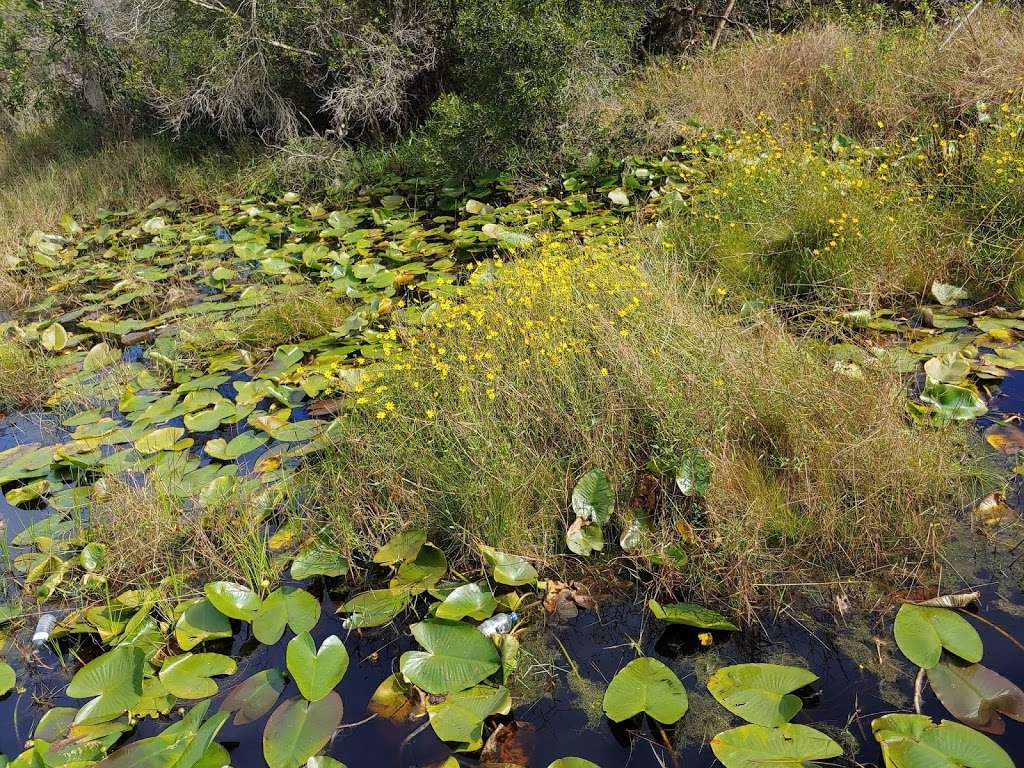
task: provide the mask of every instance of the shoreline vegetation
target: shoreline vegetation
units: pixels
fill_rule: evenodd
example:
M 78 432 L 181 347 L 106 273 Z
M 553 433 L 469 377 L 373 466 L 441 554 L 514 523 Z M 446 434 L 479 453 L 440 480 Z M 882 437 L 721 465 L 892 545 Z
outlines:
M 588 3 L 577 19 L 549 1 L 533 14 L 466 3 L 447 32 L 430 15 L 396 31 L 397 50 L 383 45 L 374 15 L 337 61 L 348 87 L 320 71 L 318 39 L 246 37 L 296 58 L 328 95 L 294 84 L 270 58 L 256 92 L 229 93 L 203 52 L 230 69 L 239 40 L 191 15 L 89 48 L 89 56 L 124 55 L 106 88 L 108 116 L 135 117 L 116 131 L 56 109 L 46 122 L 25 118 L 54 94 L 18 104 L 21 122 L 0 143 L 0 415 L 52 424 L 52 440 L 0 447 L 0 492 L 27 525 L 7 542 L 0 626 L 13 638 L 43 611 L 59 614 L 50 639 L 84 656 L 66 695 L 86 700 L 10 765 L 26 767 L 65 730 L 87 754 L 82 764 L 151 766 L 142 753 L 183 748 L 187 766 L 227 766 L 228 752 L 213 740 L 231 713 L 245 724 L 267 715 L 263 752 L 270 768 L 337 767 L 321 753 L 342 726 L 339 686 L 350 664 L 344 640 L 314 633 L 332 599 L 349 633 L 410 621 L 417 649 L 403 652 L 371 701 L 370 713 L 404 725 L 424 716 L 440 740 L 474 753 L 513 706 L 520 616 L 561 617 L 596 608 L 595 596 L 628 585 L 657 622 L 685 627 L 702 648 L 790 609 L 895 618 L 894 643 L 962 723 L 986 729 L 946 698 L 966 668 L 1013 685 L 982 665 L 982 640 L 963 613 L 980 595 L 941 596 L 951 555 L 976 534 L 1002 553 L 1023 534 L 1007 490 L 1024 468 L 1024 433 L 994 395 L 1024 361 L 1024 15 L 1005 4 L 795 16 L 780 27 L 742 15 L 688 31 L 703 48 L 671 45 L 644 3 Z M 773 761 L 796 739 L 810 764 L 852 750 L 794 719 L 815 673 L 787 664 L 713 664 L 700 667 L 710 695 L 694 699 L 716 730 L 726 710 L 749 724 L 713 736 L 711 750 L 729 768 L 755 743 Z M 608 681 L 603 700 L 560 645 L 591 715 L 656 728 L 662 743 L 690 705 L 677 674 L 631 641 L 639 654 Z M 987 754 L 983 768 L 1013 768 L 1009 756 L 980 733 L 953 722 L 934 723 L 919 713 L 875 718 L 871 729 L 883 751 L 940 750 L 954 737 Z M 283 669 L 260 669 L 207 718 L 208 700 L 238 667 L 221 645 L 243 630 L 250 648 L 281 645 Z M 202 701 L 162 733 L 114 748 L 139 719 L 169 715 L 184 701 Z M 879 681 L 892 686 L 876 627 L 857 624 L 855 644 L 877 655 Z M 27 59 L 8 71 L 7 93 L 21 94 L 39 62 Z M 472 625 L 504 612 L 509 625 L 490 639 Z M 397 96 L 372 89 L 384 54 Z M 518 91 L 473 98 L 508 74 Z M 165 35 L 177 24 L 190 52 L 179 57 Z M 158 54 L 174 65 L 159 77 L 142 60 Z M 489 40 L 532 37 L 485 57 Z M 15 683 L 14 669 L 0 661 L 0 683 Z M 288 679 L 300 695 L 277 706 Z M 579 757 L 551 768 L 595 768 Z

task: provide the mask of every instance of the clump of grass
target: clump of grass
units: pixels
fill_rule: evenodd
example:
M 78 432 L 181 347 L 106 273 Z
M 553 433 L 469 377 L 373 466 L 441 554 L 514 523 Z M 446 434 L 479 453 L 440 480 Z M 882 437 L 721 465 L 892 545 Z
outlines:
M 254 310 L 240 312 L 212 323 L 209 318 L 197 317 L 186 319 L 177 328 L 176 350 L 186 357 L 199 359 L 206 355 L 229 349 L 242 349 L 262 355 L 272 352 L 279 345 L 319 337 L 339 328 L 355 309 L 352 303 L 340 298 L 325 286 L 288 286 L 273 293 Z
M 53 389 L 53 371 L 46 363 L 41 350 L 35 350 L 16 340 L 0 335 L 0 411 L 30 408 L 44 404 Z
M 1024 62 L 1018 53 L 1024 45 L 1024 17 L 1019 9 L 984 7 L 973 15 L 969 26 L 950 38 L 950 28 L 937 25 L 898 27 L 834 23 L 807 27 L 789 34 L 766 37 L 677 61 L 658 61 L 644 68 L 635 82 L 622 89 L 597 120 L 611 133 L 633 132 L 619 137 L 630 143 L 629 151 L 660 151 L 674 144 L 680 127 L 692 120 L 718 128 L 745 128 L 765 119 L 804 133 L 823 131 L 844 133 L 868 141 L 908 135 L 934 125 L 948 126 L 970 118 L 977 101 L 999 102 L 1024 92 Z
M 933 278 L 942 277 L 960 253 L 954 242 L 943 234 L 955 228 L 957 219 L 930 203 L 918 180 L 910 173 L 892 168 L 892 158 L 876 149 L 853 145 L 830 159 L 820 142 L 792 141 L 765 126 L 724 142 L 726 152 L 709 182 L 698 186 L 686 213 L 666 222 L 667 241 L 694 270 L 741 294 L 843 305 L 874 305 L 924 293 Z
M 180 577 L 185 583 L 200 587 L 206 582 L 224 579 L 233 580 L 257 587 L 277 579 L 279 569 L 272 563 L 267 547 L 267 531 L 263 514 L 265 498 L 256 493 L 235 492 L 219 502 L 204 505 L 176 498 L 150 476 L 143 484 L 116 478 L 105 478 L 98 482 L 92 500 L 86 538 L 106 545 L 108 560 L 103 572 L 113 588 L 122 589 L 154 587 L 169 577 Z
M 749 324 L 715 310 L 715 296 L 671 259 L 639 243 L 631 247 L 591 245 L 577 252 L 545 244 L 536 255 L 479 270 L 461 301 L 439 301 L 435 321 L 423 334 L 402 328 L 394 338 L 406 348 L 365 373 L 363 392 L 332 455 L 314 468 L 309 509 L 351 530 L 368 547 L 397 526 L 410 522 L 429 528 L 434 541 L 447 547 L 457 561 L 472 560 L 479 541 L 545 561 L 564 551 L 569 497 L 576 479 L 593 466 L 607 469 L 620 496 L 617 525 L 624 526 L 636 482 L 652 465 L 669 469 L 698 454 L 710 461 L 715 474 L 705 503 L 695 503 L 672 491 L 671 475 L 660 476 L 660 499 L 649 512 L 653 529 L 642 549 L 664 587 L 685 588 L 703 600 L 731 600 L 746 609 L 777 593 L 777 583 L 873 578 L 900 580 L 916 569 L 943 533 L 935 524 L 961 503 L 972 473 L 959 432 L 916 430 L 904 418 L 905 393 L 900 379 L 869 371 L 863 381 L 845 376 L 768 314 Z M 675 566 L 663 549 L 672 542 L 689 551 L 689 565 Z

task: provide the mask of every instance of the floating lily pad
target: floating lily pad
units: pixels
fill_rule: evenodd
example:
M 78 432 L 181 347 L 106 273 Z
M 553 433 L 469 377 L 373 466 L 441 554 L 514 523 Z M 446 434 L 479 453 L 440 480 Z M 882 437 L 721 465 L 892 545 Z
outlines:
M 410 599 L 409 593 L 404 590 L 382 589 L 365 591 L 348 601 L 338 610 L 351 614 L 346 620 L 346 627 L 353 628 L 362 628 L 380 626 L 388 623 L 404 610 L 409 603 Z
M 457 587 L 449 593 L 438 607 L 436 613 L 437 618 L 457 621 L 467 617 L 480 621 L 490 617 L 498 605 L 493 594 L 486 584 L 478 583 L 469 583 Z
M 160 681 L 170 694 L 182 699 L 199 699 L 215 695 L 219 691 L 218 684 L 212 679 L 214 676 L 235 674 L 236 662 L 230 657 L 216 653 L 187 653 L 165 659 L 159 674 Z
M 328 636 L 317 650 L 311 637 L 307 632 L 303 632 L 292 639 L 288 644 L 286 653 L 288 670 L 298 687 L 301 694 L 309 701 L 320 701 L 340 683 L 349 665 L 349 656 L 341 639 L 335 635 Z
M 244 586 L 233 582 L 219 581 L 205 585 L 204 590 L 207 598 L 219 612 L 231 618 L 250 622 L 257 614 L 262 604 L 260 597 L 251 590 Z
M 604 713 L 614 722 L 622 722 L 643 712 L 665 725 L 675 723 L 684 715 L 688 707 L 688 700 L 684 687 L 672 670 L 659 661 L 649 657 L 641 657 L 630 662 L 614 676 L 605 693 L 603 701 Z
M 266 598 L 252 622 L 252 630 L 255 637 L 262 643 L 269 645 L 276 643 L 282 636 L 287 626 L 298 635 L 313 629 L 320 617 L 321 610 L 319 602 L 305 590 L 294 587 L 283 587 L 274 591 Z
M 802 709 L 802 700 L 791 693 L 812 683 L 818 679 L 812 672 L 796 667 L 771 664 L 752 663 L 729 666 L 717 670 L 708 681 L 708 689 L 719 703 L 734 714 L 754 724 L 772 727 L 788 722 Z
M 329 742 L 342 719 L 342 702 L 338 694 L 332 691 L 323 698 L 315 702 L 309 702 L 303 699 L 291 699 L 278 706 L 268 720 L 263 735 L 263 754 L 269 768 L 295 768 L 302 765 L 310 758 L 315 756 Z
M 712 610 L 693 603 L 680 603 L 668 604 L 663 606 L 652 598 L 649 602 L 649 607 L 655 618 L 669 623 L 689 626 L 701 629 L 723 630 L 736 631 L 738 627 L 722 615 Z
M 473 749 L 481 742 L 484 720 L 491 715 L 499 713 L 507 713 L 512 706 L 508 691 L 502 686 L 494 687 L 481 685 L 447 695 L 437 703 L 428 700 L 426 708 L 431 726 L 440 740 L 457 744 L 462 748 Z
M 220 706 L 220 711 L 235 713 L 233 724 L 238 726 L 253 722 L 264 716 L 275 704 L 286 685 L 285 677 L 276 667 L 257 672 L 233 688 Z
M 525 558 L 499 551 L 485 545 L 480 545 L 479 549 L 488 565 L 492 567 L 495 581 L 508 586 L 517 586 L 536 583 L 538 576 L 537 571 Z
M 981 661 L 983 650 L 981 638 L 971 624 L 953 610 L 939 607 L 929 607 L 905 603 L 898 612 L 894 624 L 895 639 L 902 653 L 915 664 L 928 670 L 938 664 L 944 649 L 970 663 Z
M 92 724 L 104 722 L 118 717 L 138 702 L 142 695 L 142 685 L 144 654 L 142 650 L 129 645 L 117 647 L 92 660 L 75 673 L 67 689 L 67 695 L 73 698 L 92 698 L 78 712 L 75 718 L 76 724 Z
M 402 531 L 393 536 L 386 544 L 379 548 L 373 557 L 373 562 L 383 565 L 392 565 L 414 559 L 426 542 L 426 532 L 415 528 L 411 528 Z
M 1002 748 L 988 737 L 964 725 L 944 720 L 937 724 L 925 715 L 893 714 L 872 720 L 872 731 L 881 747 L 886 768 L 1014 768 L 1014 763 Z
M 412 633 L 424 651 L 409 651 L 402 654 L 400 668 L 405 677 L 426 692 L 436 694 L 454 693 L 475 685 L 496 672 L 500 667 L 500 658 L 494 643 L 475 628 L 466 624 L 439 620 L 428 620 L 411 625 Z
M 949 712 L 962 722 L 975 728 L 998 735 L 1004 732 L 1005 724 L 1000 714 L 1024 723 L 1024 692 L 1016 685 L 992 670 L 980 664 L 966 664 L 946 655 L 938 664 L 927 671 L 928 679 L 937 696 Z
M 784 723 L 776 727 L 770 728 L 762 725 L 750 724 L 717 734 L 710 742 L 715 757 L 727 768 L 807 768 L 816 762 L 843 755 L 842 747 L 823 733 L 807 726 L 789 723 Z

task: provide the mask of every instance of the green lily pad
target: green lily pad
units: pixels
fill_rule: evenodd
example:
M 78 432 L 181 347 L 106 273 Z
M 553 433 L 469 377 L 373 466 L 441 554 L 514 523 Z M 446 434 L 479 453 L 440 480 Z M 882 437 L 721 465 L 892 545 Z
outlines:
M 436 613 L 437 618 L 457 621 L 467 617 L 480 621 L 484 620 L 492 615 L 497 606 L 497 602 L 491 590 L 483 583 L 469 583 L 457 587 L 449 593 L 438 607 Z
M 236 662 L 230 657 L 216 653 L 187 653 L 165 659 L 159 674 L 159 679 L 169 693 L 181 699 L 200 699 L 215 695 L 219 691 L 218 684 L 211 678 L 220 675 L 232 675 L 236 670 Z
M 797 667 L 769 664 L 752 663 L 729 666 L 717 670 L 708 681 L 708 689 L 719 703 L 734 714 L 754 724 L 772 727 L 788 722 L 802 709 L 802 700 L 791 692 L 810 684 L 819 678 L 812 673 Z
M 175 626 L 175 639 L 181 649 L 186 651 L 190 650 L 200 643 L 208 640 L 231 637 L 233 634 L 229 618 L 216 609 L 208 599 L 201 599 L 189 606 L 179 618 Z
M 249 431 L 238 435 L 228 442 L 221 438 L 217 438 L 207 441 L 204 445 L 204 449 L 211 457 L 225 461 L 234 461 L 242 456 L 263 446 L 270 439 L 267 435 Z
M 906 603 L 898 611 L 894 624 L 894 633 L 897 644 L 903 654 L 913 663 L 925 669 L 929 669 L 938 665 L 943 649 L 969 662 L 979 662 L 983 653 L 982 641 L 974 627 L 955 611 L 946 608 L 922 606 Z
M 298 635 L 312 629 L 319 620 L 321 611 L 319 602 L 309 593 L 296 587 L 283 587 L 271 593 L 266 599 L 252 621 L 253 634 L 262 644 L 271 645 L 280 640 L 287 626 Z
M 205 585 L 204 590 L 207 598 L 219 612 L 231 618 L 246 621 L 252 621 L 259 611 L 262 604 L 260 597 L 253 591 L 242 585 L 233 582 L 219 581 Z
M 565 538 L 568 549 L 572 552 L 583 557 L 587 557 L 595 551 L 601 551 L 604 547 L 603 531 L 600 525 L 595 523 L 588 523 L 582 518 L 578 518 L 567 530 Z
M 290 572 L 293 579 L 302 580 L 317 576 L 337 577 L 345 575 L 349 569 L 348 561 L 339 553 L 335 551 L 325 543 L 316 541 L 299 551 L 292 563 Z
M 392 565 L 414 559 L 426 542 L 426 532 L 415 528 L 411 528 L 399 532 L 390 539 L 386 544 L 379 548 L 373 557 L 373 562 L 382 565 Z
M 964 725 L 944 720 L 937 724 L 925 715 L 891 714 L 872 720 L 872 731 L 881 748 L 886 768 L 1014 768 L 1014 763 L 1003 749 L 988 737 Z
M 297 768 L 316 755 L 332 738 L 342 719 L 342 702 L 338 694 L 332 691 L 319 701 L 311 702 L 297 698 L 283 702 L 272 714 L 268 720 L 263 733 L 263 754 L 269 768 Z
M 556 760 L 549 764 L 548 768 L 602 768 L 589 760 L 577 757 L 564 757 Z
M 503 686 L 494 687 L 481 685 L 447 695 L 437 703 L 428 700 L 426 707 L 431 726 L 440 740 L 457 744 L 462 748 L 472 749 L 481 742 L 484 720 L 491 715 L 510 711 L 511 701 L 508 691 Z
M 343 679 L 349 664 L 349 656 L 341 639 L 335 635 L 329 635 L 317 650 L 312 638 L 307 632 L 303 632 L 292 639 L 288 644 L 286 653 L 288 670 L 298 687 L 301 694 L 309 701 L 319 701 L 329 694 Z
M 614 511 L 615 501 L 614 494 L 609 477 L 603 469 L 592 469 L 583 476 L 577 483 L 572 494 L 572 507 L 578 518 L 603 526 L 609 522 Z
M 517 586 L 536 583 L 538 576 L 537 571 L 525 558 L 499 551 L 485 545 L 480 545 L 479 548 L 485 561 L 493 570 L 493 576 L 496 582 L 510 586 Z
M 688 698 L 682 684 L 674 672 L 661 662 L 649 657 L 641 657 L 633 660 L 617 673 L 608 686 L 603 699 L 604 713 L 614 722 L 621 722 L 644 712 L 662 724 L 676 723 L 688 709 Z
M 447 559 L 442 550 L 430 544 L 425 544 L 419 550 L 414 558 L 403 563 L 389 584 L 390 589 L 405 589 L 411 594 L 418 594 L 427 590 L 436 585 L 446 572 L 448 567 Z
M 0 697 L 5 695 L 16 685 L 16 674 L 14 669 L 6 662 L 0 660 Z
M 275 667 L 257 672 L 233 688 L 221 703 L 220 712 L 235 712 L 233 723 L 237 726 L 256 721 L 265 715 L 275 704 L 287 684 L 282 672 Z
M 961 386 L 941 382 L 929 381 L 920 394 L 920 400 L 933 406 L 938 414 L 946 419 L 957 420 L 969 420 L 977 418 L 987 413 L 988 409 L 983 399 L 972 387 Z
M 189 446 L 182 445 L 185 429 L 178 427 L 165 427 L 155 429 L 142 435 L 133 445 L 138 452 L 146 455 L 164 451 L 179 450 Z
M 789 723 L 784 723 L 773 729 L 762 725 L 749 724 L 717 734 L 710 742 L 715 757 L 727 768 L 808 768 L 816 762 L 843 755 L 842 747 L 826 735 L 808 726 Z
M 437 620 L 428 620 L 412 625 L 412 633 L 424 651 L 407 651 L 401 655 L 400 668 L 405 677 L 426 692 L 436 694 L 453 693 L 470 688 L 496 672 L 500 667 L 500 658 L 494 643 L 475 628 L 466 624 Z
M 739 628 L 719 613 L 699 605 L 691 603 L 680 603 L 668 604 L 663 606 L 652 598 L 649 602 L 649 607 L 655 618 L 669 623 L 689 626 L 702 629 L 724 630 L 735 631 Z
M 118 717 L 138 702 L 142 694 L 142 685 L 144 654 L 141 649 L 128 645 L 115 648 L 92 660 L 75 673 L 67 689 L 67 695 L 73 698 L 92 698 L 78 712 L 75 718 L 75 724 L 93 724 L 105 722 Z
M 351 614 L 345 621 L 346 628 L 364 628 L 381 626 L 390 622 L 408 606 L 411 598 L 406 590 L 380 589 L 360 593 L 345 603 L 339 610 Z

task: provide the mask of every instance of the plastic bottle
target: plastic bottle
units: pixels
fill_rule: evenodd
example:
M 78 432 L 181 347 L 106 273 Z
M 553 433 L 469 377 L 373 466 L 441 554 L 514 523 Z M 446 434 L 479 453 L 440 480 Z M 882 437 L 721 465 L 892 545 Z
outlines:
M 479 624 L 477 628 L 484 635 L 488 637 L 507 634 L 511 631 L 519 618 L 517 612 L 512 612 L 508 614 L 503 613 L 497 614 Z
M 52 613 L 44 613 L 39 618 L 31 640 L 32 644 L 36 649 L 40 648 L 49 640 L 51 632 L 57 623 L 57 616 Z

